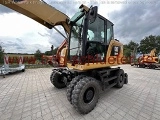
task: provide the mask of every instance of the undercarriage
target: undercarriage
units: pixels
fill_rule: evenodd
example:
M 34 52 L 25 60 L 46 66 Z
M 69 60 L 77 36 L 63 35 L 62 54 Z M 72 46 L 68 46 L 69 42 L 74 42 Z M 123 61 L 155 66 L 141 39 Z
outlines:
M 57 88 L 59 89 L 67 87 L 67 98 L 70 103 L 74 106 L 76 110 L 83 114 L 86 114 L 93 110 L 97 103 L 99 98 L 99 93 L 101 90 L 103 91 L 112 87 L 122 88 L 124 84 L 127 84 L 128 82 L 128 77 L 127 73 L 124 73 L 123 69 L 120 69 L 120 67 L 114 68 L 113 68 L 107 67 L 109 68 L 105 68 L 89 70 L 85 71 L 73 70 L 66 68 L 55 68 L 51 74 L 50 79 L 51 83 Z

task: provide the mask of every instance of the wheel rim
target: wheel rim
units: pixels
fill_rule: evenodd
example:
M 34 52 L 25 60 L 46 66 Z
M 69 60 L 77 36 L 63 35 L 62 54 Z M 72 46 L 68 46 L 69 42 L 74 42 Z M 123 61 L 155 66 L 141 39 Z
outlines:
M 93 87 L 89 87 L 85 92 L 83 98 L 83 99 L 85 103 L 89 103 L 93 100 L 95 92 L 94 88 Z

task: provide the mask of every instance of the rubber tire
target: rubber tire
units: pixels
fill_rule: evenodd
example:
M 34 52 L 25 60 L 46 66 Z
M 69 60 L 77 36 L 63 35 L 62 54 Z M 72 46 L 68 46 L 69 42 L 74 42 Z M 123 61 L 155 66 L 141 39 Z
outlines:
M 152 69 L 152 65 L 149 65 L 149 69 Z
M 91 77 L 87 77 L 80 79 L 80 80 L 76 85 L 74 88 L 73 92 L 72 93 L 72 103 L 75 109 L 82 114 L 86 114 L 93 110 L 95 107 L 98 101 L 99 97 L 99 95 L 101 87 L 98 80 L 95 79 Z M 83 94 L 84 94 L 86 89 L 90 87 L 94 87 L 95 91 L 95 93 L 93 98 L 91 102 L 89 103 L 85 103 L 83 99 Z
M 143 67 L 144 68 L 147 66 L 144 64 Z
M 139 65 L 139 68 L 142 68 L 142 65 Z
M 124 84 L 128 84 L 128 75 L 129 74 L 125 73 L 124 74 L 125 79 Z
M 53 77 L 55 72 L 52 72 L 50 76 L 50 80 L 53 85 L 52 79 L 52 75 Z
M 75 86 L 77 83 L 78 82 L 79 82 L 81 78 L 82 80 L 82 78 L 87 76 L 84 75 L 79 75 L 75 77 L 75 79 L 74 77 L 70 83 L 67 87 L 67 97 L 68 101 L 72 104 L 72 91 L 73 91 Z
M 145 68 L 146 67 L 145 64 L 142 64 L 140 68 Z
M 122 88 L 125 82 L 124 70 L 120 69 L 116 72 L 117 80 L 116 78 L 117 85 L 116 83 L 115 87 L 120 88 Z M 120 84 L 121 75 L 123 80 Z
M 64 88 L 66 87 L 65 83 L 61 81 L 61 80 L 63 76 L 62 76 L 59 74 L 55 72 L 52 72 L 51 77 L 50 79 L 52 84 L 57 88 L 59 89 Z
M 155 69 L 157 67 L 153 65 L 152 68 L 153 69 Z

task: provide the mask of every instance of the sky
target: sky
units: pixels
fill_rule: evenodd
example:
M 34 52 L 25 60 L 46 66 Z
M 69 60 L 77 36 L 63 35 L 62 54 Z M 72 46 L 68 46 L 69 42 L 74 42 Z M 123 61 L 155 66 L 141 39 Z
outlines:
M 78 9 L 81 4 L 86 4 L 89 8 L 92 4 L 98 6 L 98 13 L 105 17 L 114 23 L 114 35 L 116 39 L 120 40 L 123 44 L 127 44 L 130 41 L 140 42 L 140 40 L 147 36 L 152 35 L 160 35 L 160 8 L 159 10 L 160 5 L 160 1 L 156 0 L 44 0 L 46 2 L 62 12 L 66 14 L 71 18 Z M 35 51 L 39 49 L 42 52 L 48 51 L 51 49 L 51 45 L 57 47 L 63 42 L 64 38 L 58 33 L 53 29 L 49 29 L 29 18 L 10 9 L 0 5 L 0 45 L 2 46 L 6 53 L 35 53 Z M 57 27 L 61 30 L 62 30 L 62 27 Z M 61 1 L 61 3 L 56 2 Z

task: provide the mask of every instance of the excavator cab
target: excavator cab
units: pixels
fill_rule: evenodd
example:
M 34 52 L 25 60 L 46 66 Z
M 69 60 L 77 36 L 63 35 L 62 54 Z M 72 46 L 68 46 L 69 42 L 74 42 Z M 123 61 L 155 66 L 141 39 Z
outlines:
M 97 68 L 101 68 L 102 64 L 98 66 L 99 65 L 96 65 L 101 62 L 104 62 L 103 66 L 113 66 L 108 64 L 108 60 L 110 56 L 114 56 L 113 60 L 111 60 L 113 64 L 117 64 L 118 55 L 123 55 L 123 48 L 122 44 L 115 40 L 114 41 L 113 23 L 108 20 L 102 16 L 98 14 L 97 13 L 97 6 L 90 8 L 87 12 L 82 10 L 83 11 L 78 12 L 71 18 L 70 23 L 70 34 L 69 39 L 68 58 L 68 67 L 71 68 L 84 70 Z M 93 67 L 86 65 L 90 64 L 91 62 Z M 116 52 L 118 53 L 116 56 Z M 92 64 L 95 63 L 97 64 Z

